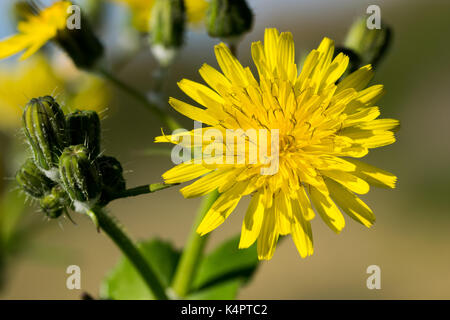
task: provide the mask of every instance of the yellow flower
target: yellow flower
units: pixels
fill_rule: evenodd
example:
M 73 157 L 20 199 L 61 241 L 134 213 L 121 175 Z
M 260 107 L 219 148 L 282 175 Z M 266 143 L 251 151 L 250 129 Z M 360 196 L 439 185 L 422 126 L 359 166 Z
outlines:
M 71 109 L 78 109 L 101 110 L 105 108 L 109 98 L 109 93 L 103 80 L 99 78 L 86 73 L 77 72 L 74 76 L 65 75 L 64 77 L 57 75 L 54 69 L 42 55 L 35 55 L 27 61 L 4 66 L 0 68 L 0 130 L 6 130 L 15 129 L 20 126 L 23 108 L 31 98 L 49 95 L 55 95 L 59 101 Z
M 344 228 L 345 222 L 341 210 L 357 221 L 368 227 L 375 222 L 373 211 L 355 195 L 369 192 L 369 185 L 395 188 L 396 177 L 392 174 L 355 159 L 365 156 L 369 149 L 384 146 L 395 142 L 393 131 L 400 123 L 393 119 L 376 119 L 380 113 L 375 103 L 383 95 L 383 85 L 374 85 L 366 88 L 372 77 L 372 69 L 370 65 L 365 66 L 335 84 L 346 70 L 349 60 L 342 52 L 333 59 L 334 45 L 332 40 L 325 37 L 319 46 L 309 54 L 299 74 L 295 61 L 293 34 L 285 32 L 280 34 L 276 29 L 266 29 L 263 45 L 260 41 L 252 43 L 252 56 L 259 73 L 259 83 L 248 68 L 244 68 L 223 43 L 215 46 L 215 54 L 222 73 L 205 64 L 198 71 L 209 87 L 186 79 L 179 82 L 179 87 L 190 97 L 204 107 L 198 108 L 173 98 L 169 102 L 177 111 L 192 119 L 210 125 L 182 134 L 157 137 L 156 142 L 180 143 L 180 138 L 195 137 L 202 136 L 200 144 L 204 152 L 214 143 L 204 137 L 204 133 L 213 128 L 220 132 L 230 129 L 265 129 L 271 132 L 278 130 L 279 136 L 278 146 L 279 168 L 273 175 L 262 174 L 261 168 L 268 166 L 261 160 L 255 164 L 250 163 L 246 146 L 258 144 L 258 140 L 246 133 L 244 141 L 237 144 L 237 149 L 245 149 L 245 163 L 241 164 L 200 161 L 196 158 L 182 163 L 164 173 L 163 177 L 167 183 L 179 183 L 198 178 L 200 179 L 180 190 L 186 198 L 201 196 L 217 189 L 221 195 L 208 212 L 196 231 L 203 236 L 223 223 L 244 196 L 252 196 L 242 227 L 239 248 L 247 248 L 257 240 L 258 255 L 260 259 L 272 259 L 279 236 L 290 234 L 302 258 L 313 254 L 313 240 L 310 222 L 315 216 L 313 206 L 324 222 L 337 234 Z M 214 140 L 216 144 L 224 144 L 224 148 L 230 147 L 224 142 Z M 218 153 L 216 160 L 228 157 Z M 259 143 L 258 147 L 263 148 L 265 143 Z
M 63 30 L 66 26 L 66 20 L 68 16 L 67 10 L 71 3 L 67 1 L 60 1 L 55 3 L 51 6 L 44 9 L 37 15 L 29 15 L 27 20 L 19 22 L 18 27 L 19 33 L 0 41 L 0 59 L 3 59 L 20 52 L 26 50 L 20 59 L 23 60 L 27 58 L 36 52 L 50 40 L 56 36 L 59 30 Z
M 150 24 L 149 23 L 153 6 L 155 1 L 153 0 L 113 0 L 113 1 L 127 5 L 130 9 L 132 13 L 132 22 L 134 27 L 138 30 L 142 32 L 148 32 Z M 208 5 L 208 2 L 204 0 L 185 0 L 186 12 L 187 17 L 187 21 L 195 25 L 202 21 L 203 21 Z

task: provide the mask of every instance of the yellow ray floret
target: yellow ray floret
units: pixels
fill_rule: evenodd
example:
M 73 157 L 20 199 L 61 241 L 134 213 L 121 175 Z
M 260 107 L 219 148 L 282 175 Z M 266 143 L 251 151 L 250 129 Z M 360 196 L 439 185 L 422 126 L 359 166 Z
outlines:
M 27 58 L 36 52 L 50 40 L 56 36 L 58 31 L 65 28 L 68 15 L 68 9 L 72 4 L 68 1 L 58 1 L 49 7 L 44 9 L 37 15 L 29 15 L 25 21 L 18 22 L 18 33 L 0 41 L 0 59 L 3 59 L 20 52 L 26 50 L 22 55 L 20 59 L 22 60 Z
M 354 158 L 363 158 L 370 150 L 395 142 L 394 132 L 399 128 L 399 121 L 392 119 L 378 119 L 380 111 L 376 103 L 384 93 L 383 85 L 368 85 L 373 76 L 372 66 L 368 65 L 341 79 L 349 63 L 348 57 L 343 54 L 334 55 L 334 42 L 326 37 L 308 56 L 298 74 L 296 65 L 293 37 L 289 32 L 280 33 L 275 29 L 266 29 L 263 43 L 258 41 L 251 45 L 252 56 L 258 71 L 258 81 L 247 67 L 243 67 L 224 43 L 215 46 L 215 53 L 221 72 L 206 64 L 201 67 L 200 74 L 207 85 L 183 79 L 178 85 L 188 96 L 202 106 L 198 107 L 172 98 L 169 103 L 178 111 L 191 119 L 203 122 L 208 126 L 187 132 L 156 138 L 156 142 L 169 142 L 202 151 L 204 158 L 196 157 L 169 170 L 162 176 L 169 184 L 199 179 L 181 190 L 186 198 L 201 196 L 217 189 L 221 194 L 196 230 L 203 235 L 215 229 L 224 222 L 244 196 L 252 197 L 243 222 L 239 247 L 246 248 L 257 242 L 259 259 L 272 259 L 279 236 L 291 235 L 301 257 L 313 255 L 313 242 L 311 222 L 316 212 L 329 227 L 338 234 L 345 226 L 344 213 L 368 228 L 376 221 L 373 212 L 356 194 L 366 194 L 372 186 L 395 188 L 396 176 Z M 218 134 L 237 132 L 230 147 L 229 136 L 211 139 L 211 130 Z M 249 146 L 253 146 L 261 152 L 254 159 Z M 231 156 L 227 153 L 231 148 L 234 152 Z M 268 141 L 277 143 L 267 146 Z

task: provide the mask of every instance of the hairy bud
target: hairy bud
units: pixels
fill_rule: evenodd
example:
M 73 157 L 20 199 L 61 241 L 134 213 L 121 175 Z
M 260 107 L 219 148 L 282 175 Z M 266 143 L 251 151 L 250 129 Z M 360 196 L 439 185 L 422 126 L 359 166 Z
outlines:
M 24 192 L 28 195 L 32 197 L 37 199 L 41 198 L 50 191 L 54 184 L 55 183 L 45 176 L 42 172 L 36 165 L 32 159 L 28 159 L 22 167 L 18 171 L 16 174 L 16 180 Z
M 94 111 L 80 111 L 78 110 L 65 116 L 66 117 L 66 124 L 68 133 L 69 143 L 71 145 L 82 145 L 86 146 L 89 152 L 90 158 L 94 158 L 98 156 L 100 152 L 100 143 L 101 137 L 100 120 L 98 114 Z
M 55 219 L 62 215 L 67 209 L 65 209 L 69 206 L 70 202 L 66 192 L 64 190 L 60 185 L 55 185 L 51 191 L 42 198 L 41 197 L 40 204 L 41 208 L 47 217 L 51 219 Z
M 238 38 L 251 29 L 253 22 L 253 15 L 245 0 L 212 0 L 210 3 L 207 15 L 207 30 L 210 36 L 219 38 L 230 41 Z
M 28 142 L 32 149 L 36 165 L 44 171 L 47 176 L 53 180 L 57 180 L 57 167 L 60 155 L 62 151 L 67 145 L 67 135 L 64 115 L 62 110 L 56 101 L 50 95 L 45 97 L 35 98 L 30 101 L 25 108 L 23 115 L 23 121 L 24 131 L 27 138 Z
M 126 189 L 126 184 L 125 180 L 123 176 L 123 169 L 120 162 L 116 158 L 108 156 L 102 156 L 97 159 L 98 168 L 102 177 L 102 181 L 103 185 L 102 190 L 101 203 L 107 203 L 113 199 L 116 195 L 120 193 Z
M 81 145 L 71 146 L 66 148 L 60 158 L 59 168 L 62 185 L 72 201 L 74 202 L 75 211 L 82 211 L 91 207 L 98 201 L 101 193 L 101 178 L 97 166 L 89 157 L 89 152 L 85 146 Z

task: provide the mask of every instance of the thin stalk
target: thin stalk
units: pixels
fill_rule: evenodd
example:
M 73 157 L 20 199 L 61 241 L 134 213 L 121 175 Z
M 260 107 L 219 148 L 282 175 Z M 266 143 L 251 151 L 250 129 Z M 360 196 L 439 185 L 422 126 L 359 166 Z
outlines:
M 125 190 L 122 192 L 115 195 L 113 199 L 110 201 L 114 200 L 124 198 L 137 196 L 145 194 L 149 194 L 158 191 L 166 189 L 173 186 L 177 185 L 179 184 L 177 184 L 155 183 L 153 184 L 145 185 L 132 188 Z
M 98 71 L 108 80 L 117 87 L 128 94 L 133 97 L 161 120 L 172 131 L 180 127 L 177 121 L 157 106 L 149 101 L 145 94 L 144 94 L 120 80 L 111 73 L 103 68 Z
M 129 260 L 146 283 L 154 299 L 159 300 L 168 300 L 168 299 L 163 286 L 160 282 L 151 266 L 150 266 L 134 243 L 127 235 L 118 223 L 101 208 L 97 208 L 90 210 L 90 215 L 96 215 L 100 229 L 104 231 L 119 248 L 122 252 Z
M 208 235 L 201 236 L 197 234 L 196 230 L 205 215 L 219 196 L 218 190 L 216 190 L 207 195 L 203 198 L 192 229 L 176 270 L 173 282 L 172 287 L 178 297 L 183 298 L 190 292 L 192 282 L 195 276 L 200 259 L 202 256 L 204 248 L 209 237 Z

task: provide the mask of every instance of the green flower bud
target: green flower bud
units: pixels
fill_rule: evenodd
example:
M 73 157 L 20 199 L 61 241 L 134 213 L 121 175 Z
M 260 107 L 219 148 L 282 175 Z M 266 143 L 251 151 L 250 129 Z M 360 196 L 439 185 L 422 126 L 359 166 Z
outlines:
M 51 191 L 40 200 L 40 204 L 41 208 L 47 217 L 51 219 L 55 219 L 62 215 L 67 210 L 66 208 L 70 205 L 70 201 L 67 194 L 64 190 L 60 185 L 56 185 Z
M 91 160 L 87 148 L 82 145 L 75 146 L 71 146 L 66 148 L 60 158 L 59 168 L 62 185 L 72 201 L 74 202 L 75 211 L 83 212 L 95 205 L 99 198 L 101 193 L 101 178 L 96 163 Z
M 367 29 L 367 22 L 365 17 L 361 17 L 353 23 L 348 33 L 344 43 L 344 47 L 353 51 L 359 56 L 361 61 L 360 66 L 371 64 L 375 66 L 378 64 L 387 50 L 391 39 L 391 30 L 389 27 L 382 25 L 380 29 Z
M 94 33 L 87 18 L 79 11 L 75 10 L 68 18 L 67 26 L 63 30 L 59 30 L 55 39 L 61 48 L 67 53 L 78 68 L 89 70 L 94 69 L 99 59 L 103 56 L 104 50 L 102 43 L 99 40 Z M 80 8 L 75 6 L 74 6 L 74 8 Z
M 151 45 L 153 53 L 161 65 L 167 65 L 171 63 L 175 56 L 178 49 L 182 46 L 183 42 L 185 27 L 185 20 L 186 18 L 184 0 L 156 0 L 153 7 L 151 17 Z
M 86 146 L 89 152 L 90 158 L 94 159 L 94 158 L 98 156 L 100 152 L 100 137 L 101 133 L 100 124 L 100 120 L 98 114 L 94 111 L 82 111 L 78 110 L 74 112 L 66 115 L 66 124 L 68 133 L 69 143 L 71 145 L 82 145 Z
M 41 198 L 53 188 L 54 182 L 45 176 L 42 172 L 36 165 L 32 159 L 28 159 L 22 167 L 18 171 L 16 174 L 16 180 L 24 192 L 28 195 L 34 198 Z
M 122 192 L 126 189 L 126 184 L 125 180 L 123 176 L 123 169 L 120 162 L 116 158 L 108 156 L 103 156 L 96 159 L 98 166 L 99 170 L 102 177 L 102 181 L 103 185 L 102 190 L 101 203 L 106 204 L 114 198 L 114 196 Z
M 229 41 L 240 38 L 244 33 L 248 32 L 252 28 L 253 20 L 253 14 L 251 10 L 248 6 L 245 0 L 211 0 L 207 14 L 207 30 L 210 36 L 220 38 Z
M 52 180 L 58 180 L 57 169 L 60 154 L 67 145 L 67 135 L 64 115 L 62 110 L 56 101 L 51 96 L 44 96 L 46 97 L 34 98 L 26 105 L 23 115 L 23 124 L 25 134 L 33 152 L 35 164 Z

